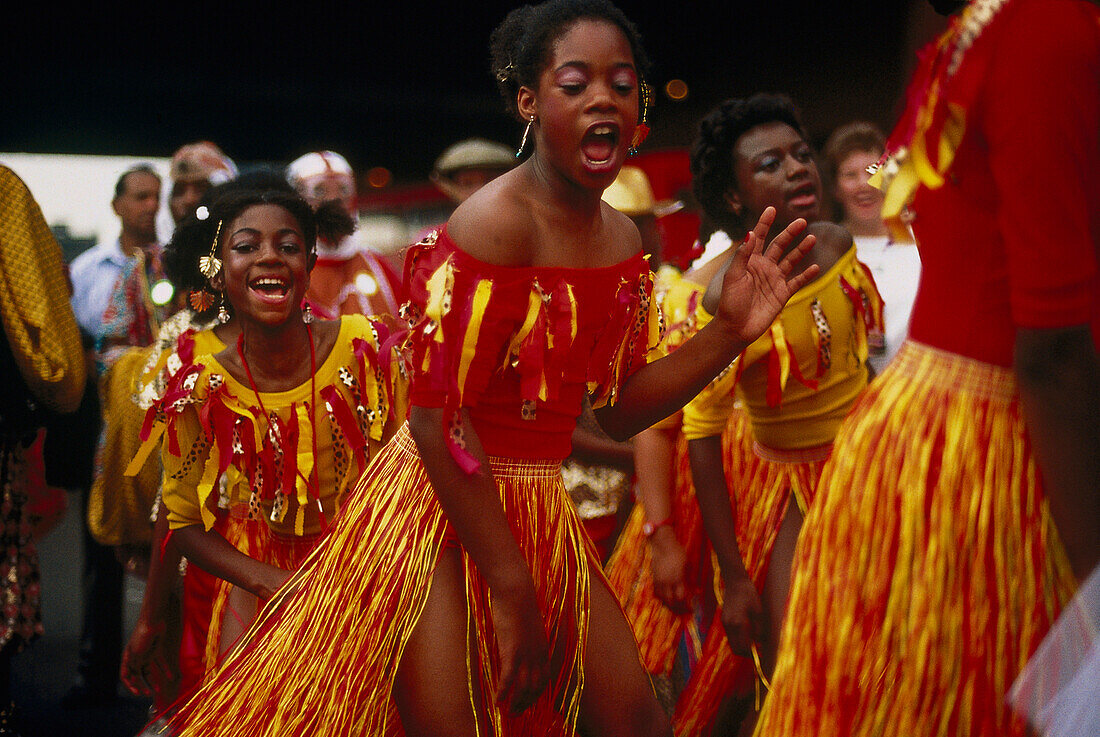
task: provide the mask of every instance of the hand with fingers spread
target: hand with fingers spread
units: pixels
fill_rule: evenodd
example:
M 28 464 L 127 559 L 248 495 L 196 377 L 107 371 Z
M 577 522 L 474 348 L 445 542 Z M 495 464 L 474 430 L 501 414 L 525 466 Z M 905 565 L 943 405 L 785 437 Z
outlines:
M 691 610 L 691 595 L 686 579 L 687 557 L 685 550 L 676 538 L 673 528 L 669 526 L 664 526 L 657 529 L 649 539 L 649 543 L 651 558 L 650 562 L 654 592 L 657 597 L 668 609 L 677 614 L 689 614 Z
M 533 585 L 528 581 L 526 586 L 510 587 L 507 591 L 492 594 L 492 614 L 500 662 L 500 674 L 494 698 L 497 704 L 512 714 L 520 714 L 533 704 L 545 689 L 549 679 L 549 646 Z
M 764 250 L 763 244 L 776 216 L 776 209 L 769 206 L 764 211 L 745 242 L 738 249 L 725 272 L 715 320 L 723 323 L 733 339 L 750 343 L 766 331 L 791 296 L 817 276 L 820 267 L 812 265 L 791 277 L 796 264 L 813 246 L 816 238 L 812 235 L 801 236 L 807 225 L 804 219 L 796 219 L 776 236 Z
M 767 631 L 764 611 L 759 594 L 747 573 L 733 576 L 724 580 L 721 619 L 731 650 L 737 655 L 743 657 L 751 657 L 751 646 L 762 639 Z

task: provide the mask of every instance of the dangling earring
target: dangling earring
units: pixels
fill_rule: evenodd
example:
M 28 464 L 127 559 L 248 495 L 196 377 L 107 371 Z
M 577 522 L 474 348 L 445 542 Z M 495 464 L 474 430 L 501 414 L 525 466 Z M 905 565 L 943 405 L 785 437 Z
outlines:
M 304 324 L 308 325 L 314 322 L 314 316 L 310 305 L 307 301 L 303 306 L 302 313 L 302 320 Z
M 651 89 L 643 80 L 640 84 L 640 91 L 642 106 L 641 121 L 636 127 L 632 139 L 631 144 L 628 150 L 628 156 L 636 156 L 639 148 L 649 134 L 650 129 L 647 123 L 648 113 L 648 109 L 651 97 Z
M 521 157 L 525 149 L 527 140 L 535 118 L 533 115 L 529 120 L 523 134 L 520 145 L 515 155 L 516 158 Z
M 232 318 L 226 306 L 224 293 L 220 295 L 220 299 L 217 319 L 220 324 L 225 324 Z

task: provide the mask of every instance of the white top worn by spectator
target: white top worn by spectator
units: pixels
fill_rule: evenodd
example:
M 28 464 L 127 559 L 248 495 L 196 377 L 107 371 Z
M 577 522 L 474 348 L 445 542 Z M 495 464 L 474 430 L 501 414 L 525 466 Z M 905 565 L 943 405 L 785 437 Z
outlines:
M 865 236 L 854 238 L 857 249 L 857 258 L 870 269 L 884 303 L 885 352 L 870 355 L 869 361 L 877 376 L 888 365 L 908 335 L 909 320 L 919 284 L 921 264 L 918 248 L 913 244 L 891 242 L 887 236 Z

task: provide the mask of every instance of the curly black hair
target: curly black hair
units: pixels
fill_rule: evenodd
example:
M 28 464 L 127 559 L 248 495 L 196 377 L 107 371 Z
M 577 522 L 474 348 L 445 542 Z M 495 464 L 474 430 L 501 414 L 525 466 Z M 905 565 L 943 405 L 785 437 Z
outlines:
M 797 108 L 786 94 L 758 93 L 745 99 L 729 99 L 721 103 L 703 118 L 691 151 L 692 190 L 708 219 L 733 237 L 744 235 L 747 226 L 730 208 L 726 200 L 726 193 L 736 185 L 733 149 L 740 137 L 756 126 L 779 121 L 786 124 L 806 138 Z
M 634 24 L 615 6 L 606 0 L 548 0 L 540 4 L 522 6 L 511 11 L 493 32 L 490 39 L 491 70 L 507 108 L 516 118 L 521 118 L 516 103 L 518 91 L 522 87 L 536 88 L 539 76 L 550 60 L 552 45 L 576 22 L 583 19 L 595 19 L 608 21 L 621 29 L 631 47 L 637 72 L 643 80 L 649 72 L 650 63 L 643 47 L 641 37 Z
M 284 208 L 297 220 L 302 229 L 307 248 L 313 252 L 318 236 L 335 241 L 354 232 L 355 223 L 338 202 L 324 202 L 314 210 L 279 173 L 260 171 L 217 186 L 208 191 L 196 213 L 191 213 L 178 225 L 164 251 L 163 262 L 165 273 L 178 291 L 210 290 L 209 283 L 199 270 L 199 259 L 209 253 L 220 224 L 227 224 L 249 207 L 262 204 L 272 204 Z M 202 319 L 212 317 L 212 308 L 197 315 Z M 199 212 L 206 216 L 200 220 Z

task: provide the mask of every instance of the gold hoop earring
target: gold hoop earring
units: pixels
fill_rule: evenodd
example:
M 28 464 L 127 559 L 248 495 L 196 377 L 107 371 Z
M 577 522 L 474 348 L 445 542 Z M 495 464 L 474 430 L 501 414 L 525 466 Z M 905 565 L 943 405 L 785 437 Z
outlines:
M 528 121 L 526 126 L 518 149 L 515 155 L 516 158 L 520 158 L 524 152 L 530 131 L 535 120 L 535 116 L 532 116 Z

